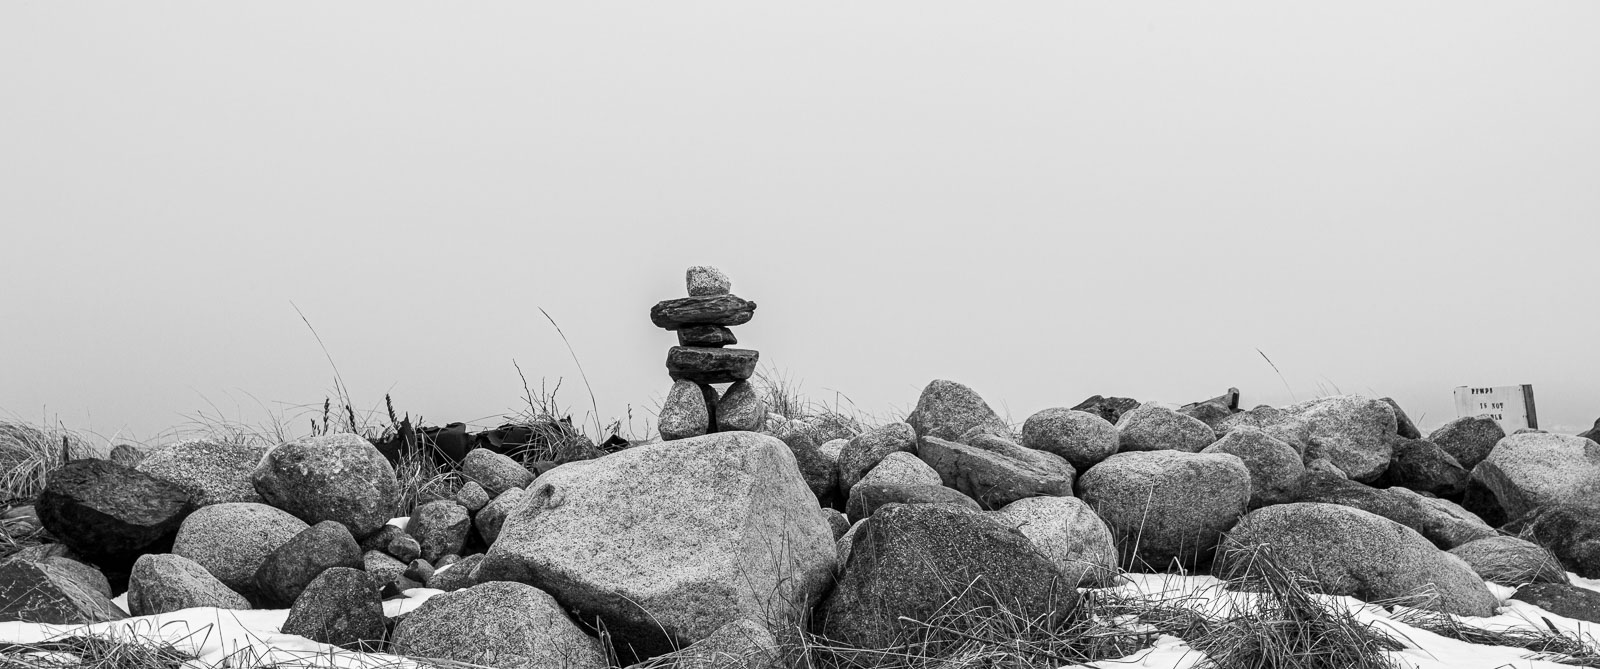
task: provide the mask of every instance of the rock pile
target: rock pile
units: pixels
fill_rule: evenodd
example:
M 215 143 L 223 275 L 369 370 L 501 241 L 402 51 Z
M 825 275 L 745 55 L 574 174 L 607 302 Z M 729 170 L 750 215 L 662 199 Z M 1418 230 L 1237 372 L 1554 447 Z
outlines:
M 651 321 L 658 327 L 677 333 L 679 345 L 669 349 L 666 366 L 673 384 L 658 416 L 658 428 L 663 440 L 674 440 L 727 431 L 754 431 L 762 428 L 766 416 L 765 405 L 757 391 L 747 380 L 754 374 L 759 356 L 758 351 L 728 347 L 739 342 L 730 328 L 751 321 L 757 304 L 731 294 L 731 281 L 720 271 L 710 266 L 693 266 L 686 271 L 688 297 L 662 301 L 651 309 Z M 731 384 L 720 394 L 713 384 Z

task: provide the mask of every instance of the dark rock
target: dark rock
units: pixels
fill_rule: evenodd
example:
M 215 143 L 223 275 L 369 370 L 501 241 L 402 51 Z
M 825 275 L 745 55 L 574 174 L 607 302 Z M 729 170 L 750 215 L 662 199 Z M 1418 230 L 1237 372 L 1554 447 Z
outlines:
M 107 597 L 84 585 L 70 573 L 49 564 L 20 559 L 0 560 L 0 622 L 18 621 L 59 625 L 87 624 L 123 619 L 129 617 Z
M 1071 496 L 1076 472 L 1066 460 L 1054 454 L 1029 449 L 990 435 L 980 435 L 971 445 L 947 441 L 936 437 L 926 437 L 921 440 L 917 451 L 918 457 L 939 473 L 944 485 L 971 497 L 986 509 L 995 510 L 1020 499 L 1041 496 Z
M 710 384 L 697 384 L 698 389 L 702 395 L 708 414 L 707 428 L 706 429 L 707 433 L 712 433 L 716 432 L 719 419 L 718 413 L 718 409 L 720 398 L 718 391 Z
M 358 544 L 363 552 L 374 550 L 388 552 L 393 541 L 403 536 L 407 536 L 403 528 L 392 524 L 386 524 L 378 531 L 358 540 Z M 420 545 L 416 549 L 420 555 Z
M 80 561 L 63 556 L 48 556 L 37 561 L 57 568 L 70 576 L 86 587 L 108 598 L 114 597 L 114 593 L 109 581 L 101 571 Z
M 172 553 L 187 558 L 202 566 L 229 588 L 248 597 L 255 597 L 255 574 L 271 552 L 309 528 L 307 524 L 287 512 L 264 504 L 248 503 L 227 503 L 202 507 L 185 519 L 173 544 Z
M 543 417 L 523 422 L 504 424 L 496 428 L 472 435 L 472 446 L 507 456 L 518 463 L 525 463 L 531 460 L 551 460 L 558 463 L 588 460 L 600 457 L 604 454 L 588 437 L 572 425 L 571 416 L 559 418 Z
M 851 438 L 842 450 L 838 462 L 838 485 L 843 490 L 849 490 L 888 455 L 898 452 L 914 453 L 916 449 L 916 431 L 906 422 L 894 422 L 873 428 Z
M 1502 529 L 1547 547 L 1567 569 L 1584 578 L 1600 579 L 1600 506 L 1588 505 L 1557 504 L 1538 508 L 1506 524 Z
M 767 414 L 767 406 L 761 392 L 753 385 L 746 381 L 740 381 L 731 385 L 722 395 L 717 404 L 714 420 L 718 432 L 735 431 L 760 431 L 764 425 Z
M 977 393 L 963 384 L 946 380 L 934 380 L 927 385 L 920 394 L 917 405 L 905 421 L 914 428 L 919 439 L 923 437 L 935 437 L 949 441 L 957 440 L 970 429 L 980 426 L 989 427 L 1004 435 L 1011 435 L 1010 428 Z
M 1221 424 L 1235 412 L 1228 408 L 1214 402 L 1208 401 L 1185 407 L 1177 412 L 1183 415 L 1195 418 L 1213 429 L 1214 433 Z
M 1114 425 L 1095 414 L 1079 410 L 1059 408 L 1047 408 L 1032 415 L 1022 425 L 1021 446 L 1051 453 L 1066 459 L 1076 470 L 1084 470 L 1118 451 L 1118 432 Z
M 821 510 L 832 529 L 835 541 L 844 535 L 850 527 L 851 523 L 846 515 L 842 512 L 838 510 L 830 508 L 825 508 Z
M 481 564 L 484 554 L 475 554 L 464 558 L 450 565 L 438 567 L 425 582 L 426 587 L 446 591 L 453 591 L 468 588 L 478 583 L 472 578 L 472 573 Z
M 178 555 L 168 554 L 146 554 L 137 560 L 131 572 L 128 594 L 129 613 L 135 616 L 144 616 L 171 612 L 194 607 L 212 607 L 234 610 L 247 610 L 251 608 L 246 598 L 229 588 L 198 563 Z
M 759 357 L 759 352 L 751 349 L 713 348 L 701 348 L 676 346 L 669 349 L 666 366 L 672 381 L 691 381 L 702 384 L 730 383 L 749 379 L 754 373 Z
M 1590 430 L 1578 434 L 1577 436 L 1590 439 L 1592 441 L 1600 442 L 1600 419 L 1597 419 Z
M 821 506 L 833 506 L 839 494 L 839 463 L 836 457 L 831 458 L 822 450 L 822 446 L 831 440 L 826 430 L 820 426 L 803 421 L 791 421 L 778 430 L 776 437 L 788 447 L 807 485 Z
M 1293 501 L 1298 493 L 1305 470 L 1301 457 L 1292 447 L 1257 428 L 1240 426 L 1230 431 L 1217 441 L 1200 452 L 1205 453 L 1226 453 L 1240 458 L 1251 473 L 1250 509 Z
M 300 533 L 268 554 L 255 576 L 256 589 L 263 604 L 272 607 L 289 607 L 316 577 L 329 568 L 337 567 L 364 568 L 363 555 L 355 539 L 343 525 L 335 521 L 322 521 Z
M 1478 416 L 1470 416 L 1452 420 L 1430 434 L 1428 440 L 1433 442 L 1457 460 L 1460 465 L 1470 471 L 1486 458 L 1498 442 L 1508 436 L 1498 423 L 1491 418 Z
M 1136 571 L 1164 571 L 1175 561 L 1185 568 L 1209 564 L 1224 531 L 1231 527 L 1246 510 L 1252 493 L 1250 472 L 1239 457 L 1224 453 L 1201 454 L 1170 450 L 1117 453 L 1086 471 L 1079 480 L 1080 496 L 1106 523 L 1117 543 L 1124 568 Z
M 145 458 L 145 452 L 137 447 L 129 444 L 117 444 L 110 452 L 107 458 L 113 462 L 129 467 L 137 468 L 137 465 Z
M 679 345 L 691 347 L 720 347 L 737 344 L 738 340 L 729 328 L 717 325 L 694 325 L 680 328 L 677 332 Z
M 476 514 L 474 521 L 474 525 L 486 543 L 492 545 L 496 540 L 507 515 L 519 505 L 525 497 L 526 492 L 519 488 L 512 488 L 498 496 Z
M 363 569 L 373 578 L 375 583 L 382 585 L 394 583 L 398 579 L 402 578 L 409 565 L 379 550 L 368 550 L 363 555 Z
M 453 501 L 444 500 L 421 505 L 414 510 L 407 524 L 406 533 L 417 539 L 420 545 L 422 559 L 431 562 L 446 554 L 460 553 L 465 543 L 472 520 L 466 509 Z
M 417 559 L 410 562 L 406 571 L 402 574 L 404 577 L 420 583 L 425 583 L 435 574 L 435 567 L 427 561 L 422 559 Z
M 525 488 L 535 476 L 519 463 L 507 456 L 488 449 L 478 448 L 468 452 L 461 464 L 462 475 L 468 480 L 479 484 L 492 499 L 510 488 Z
M 358 569 L 335 567 L 324 571 L 311 582 L 293 604 L 281 629 L 282 633 L 302 636 L 318 642 L 353 650 L 381 651 L 386 632 L 383 606 L 378 587 L 369 574 Z
M 146 450 L 146 455 L 136 468 L 141 471 L 174 484 L 188 492 L 197 506 L 234 502 L 263 502 L 251 480 L 251 474 L 268 450 L 266 446 L 199 440 L 192 440 L 159 446 Z
M 399 486 L 393 466 L 369 441 L 352 434 L 334 434 L 284 443 L 269 451 L 251 476 L 256 488 L 268 504 L 289 512 L 310 524 L 332 520 L 344 525 L 354 536 L 365 536 L 380 529 L 386 523 L 399 498 Z
M 694 296 L 663 301 L 651 308 L 651 321 L 655 326 L 671 331 L 694 325 L 708 325 L 737 326 L 750 321 L 757 306 L 755 302 L 742 299 L 732 295 L 715 295 L 711 296 Z
M 1293 503 L 1266 507 L 1249 513 L 1229 532 L 1227 548 L 1219 554 L 1216 571 L 1220 578 L 1234 578 L 1247 574 L 1259 551 L 1267 550 L 1280 566 L 1314 579 L 1314 591 L 1337 596 L 1352 596 L 1367 602 L 1409 597 L 1431 589 L 1438 597 L 1430 601 L 1416 601 L 1409 606 L 1456 615 L 1486 617 L 1493 615 L 1499 603 L 1480 578 L 1463 560 L 1439 550 L 1415 530 L 1363 510 L 1337 504 Z
M 848 561 L 841 573 L 836 587 L 823 603 L 822 632 L 826 637 L 860 647 L 881 648 L 896 645 L 904 634 L 921 630 L 902 619 L 929 621 L 941 609 L 964 611 L 984 606 L 1005 607 L 1029 619 L 1045 616 L 1063 622 L 1078 603 L 1074 579 L 1067 576 L 1023 534 L 976 511 L 941 505 L 890 505 L 879 509 L 854 537 Z
M 1444 551 L 1469 542 L 1494 536 L 1496 532 L 1490 526 L 1474 517 L 1464 516 L 1465 510 L 1452 515 L 1435 505 L 1441 500 L 1429 500 L 1405 488 L 1378 489 L 1354 481 L 1323 473 L 1308 473 L 1301 482 L 1299 501 L 1336 504 L 1357 508 L 1399 523 L 1417 532 Z
M 1569 583 L 1565 569 L 1549 550 L 1523 539 L 1507 536 L 1495 536 L 1469 542 L 1453 548 L 1449 552 L 1464 560 L 1485 580 L 1512 587 L 1528 583 Z
M 863 482 L 852 488 L 847 511 L 849 522 L 853 524 L 871 516 L 881 507 L 888 504 L 901 504 L 910 505 L 933 504 L 951 505 L 976 511 L 981 509 L 977 502 L 960 492 L 940 485 L 886 484 Z
M 479 665 L 525 668 L 604 669 L 607 664 L 598 642 L 584 634 L 571 620 L 558 602 L 548 594 L 534 587 L 520 583 L 496 581 L 434 596 L 410 613 L 394 630 L 392 652 L 411 657 L 422 657 Z
M 1197 419 L 1157 405 L 1146 404 L 1124 413 L 1115 427 L 1118 434 L 1118 452 L 1169 450 L 1197 453 L 1216 440 L 1216 433 L 1209 425 Z
M 402 530 L 399 534 L 393 537 L 384 548 L 384 552 L 402 562 L 408 563 L 422 557 L 422 546 L 416 538 L 406 533 Z
M 1140 406 L 1140 401 L 1131 398 L 1119 397 L 1106 397 L 1099 395 L 1095 395 L 1074 406 L 1070 409 L 1093 414 L 1114 425 L 1119 421 L 1122 414 Z
M 1519 587 L 1510 598 L 1531 604 L 1559 616 L 1591 623 L 1600 623 L 1600 592 L 1563 583 L 1534 583 Z
M 127 570 L 139 555 L 148 552 L 165 552 L 184 519 L 194 508 L 188 493 L 178 486 L 134 469 L 105 460 L 85 459 L 72 461 L 50 474 L 35 507 L 41 523 L 50 534 L 84 557 L 108 569 Z
M 1400 487 L 1448 498 L 1456 498 L 1464 492 L 1470 472 L 1453 457 L 1431 441 L 1419 439 L 1401 439 L 1394 444 L 1393 458 L 1390 465 L 1373 484 L 1379 487 Z
M 1379 400 L 1388 404 L 1394 412 L 1397 420 L 1397 433 L 1401 438 L 1410 440 L 1421 439 L 1422 435 L 1411 419 L 1400 407 L 1395 400 L 1389 397 L 1384 397 Z

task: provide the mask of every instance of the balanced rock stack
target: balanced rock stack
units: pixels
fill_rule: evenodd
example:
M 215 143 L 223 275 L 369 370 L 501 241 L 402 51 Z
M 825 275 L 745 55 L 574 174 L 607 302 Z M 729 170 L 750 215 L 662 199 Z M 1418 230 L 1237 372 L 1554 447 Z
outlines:
M 675 440 L 717 432 L 761 429 L 767 411 L 758 391 L 747 382 L 755 370 L 760 353 L 750 349 L 726 348 L 738 342 L 730 328 L 752 320 L 756 304 L 731 294 L 731 281 L 714 267 L 697 266 L 687 269 L 686 280 L 689 297 L 663 301 L 651 308 L 651 320 L 657 326 L 677 333 L 679 344 L 669 350 L 666 365 L 673 384 L 658 416 L 658 429 L 664 440 Z M 712 384 L 732 384 L 720 393 Z

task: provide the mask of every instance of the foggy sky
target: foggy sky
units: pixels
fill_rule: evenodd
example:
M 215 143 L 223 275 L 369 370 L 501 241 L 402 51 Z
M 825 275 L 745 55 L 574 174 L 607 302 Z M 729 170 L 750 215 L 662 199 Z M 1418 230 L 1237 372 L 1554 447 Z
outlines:
M 662 362 L 675 337 L 650 325 L 649 306 L 682 294 L 685 266 L 716 264 L 759 309 L 738 338 L 816 399 L 883 416 L 908 409 L 932 378 L 966 382 L 1014 420 L 1097 393 L 1183 404 L 1239 386 L 1249 407 L 1342 392 L 1395 397 L 1425 429 L 1452 418 L 1452 387 L 1534 383 L 1543 427 L 1577 432 L 1600 416 L 1600 3 L 1421 3 L 551 3 L 6 3 L 0 6 L 0 271 L 0 415 L 59 423 L 118 441 L 152 440 L 204 413 L 252 423 L 273 412 L 298 425 L 333 387 L 333 371 L 296 306 L 320 335 L 359 408 L 378 407 L 385 392 L 414 417 L 491 423 L 520 404 L 515 360 L 532 380 L 566 378 L 559 399 L 583 422 L 593 410 L 577 369 L 540 307 L 557 320 L 586 371 L 602 421 L 629 416 L 640 431 L 669 386 Z

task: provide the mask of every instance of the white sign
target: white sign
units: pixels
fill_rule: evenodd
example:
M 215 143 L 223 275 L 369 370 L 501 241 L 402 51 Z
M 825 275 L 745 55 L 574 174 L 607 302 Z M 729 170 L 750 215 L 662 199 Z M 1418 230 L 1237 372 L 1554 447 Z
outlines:
M 1483 387 L 1457 387 L 1454 392 L 1458 417 L 1480 416 L 1488 417 L 1496 421 L 1507 434 L 1523 428 L 1538 428 L 1532 386 L 1526 384 L 1513 386 Z

